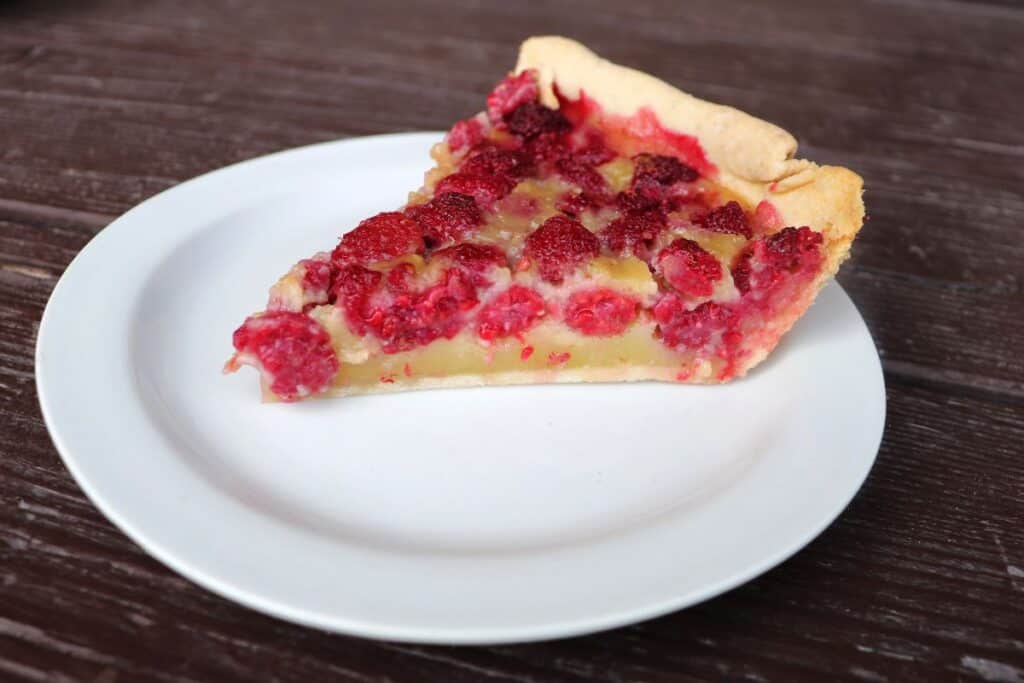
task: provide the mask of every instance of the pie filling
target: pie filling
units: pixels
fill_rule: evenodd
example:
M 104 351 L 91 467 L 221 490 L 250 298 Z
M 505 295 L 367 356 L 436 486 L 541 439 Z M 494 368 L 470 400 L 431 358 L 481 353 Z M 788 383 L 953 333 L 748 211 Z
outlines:
M 267 398 L 290 401 L 321 393 L 347 393 L 433 385 L 443 378 L 451 385 L 462 383 L 650 379 L 698 382 L 724 382 L 741 373 L 746 359 L 766 353 L 814 295 L 813 283 L 825 266 L 823 235 L 807 227 L 783 226 L 770 203 L 747 206 L 715 182 L 716 171 L 694 138 L 664 129 L 648 109 L 627 118 L 606 116 L 585 94 L 554 109 L 541 105 L 534 72 L 526 71 L 503 80 L 487 99 L 487 111 L 457 123 L 431 153 L 437 164 L 403 210 L 374 215 L 343 236 L 334 250 L 299 262 L 271 290 L 267 311 L 248 318 L 234 334 L 236 352 L 225 368 L 248 364 L 260 369 Z

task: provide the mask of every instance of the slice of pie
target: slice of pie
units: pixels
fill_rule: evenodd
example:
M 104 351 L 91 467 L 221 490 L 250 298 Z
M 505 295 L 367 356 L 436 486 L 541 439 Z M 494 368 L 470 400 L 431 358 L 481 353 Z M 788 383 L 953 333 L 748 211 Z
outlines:
M 770 352 L 844 260 L 863 220 L 862 180 L 849 170 L 795 159 L 796 141 L 784 130 L 736 110 L 696 99 L 646 74 L 609 63 L 570 39 L 538 36 L 523 43 L 516 69 L 488 95 L 486 111 L 457 123 L 431 152 L 436 164 L 404 208 L 369 217 L 343 236 L 335 248 L 301 261 L 272 287 L 266 310 L 248 318 L 233 335 L 235 351 L 225 370 L 247 364 L 259 369 L 265 399 L 291 401 L 318 395 L 338 395 L 414 388 L 552 382 L 648 380 L 695 383 L 724 382 L 744 375 Z

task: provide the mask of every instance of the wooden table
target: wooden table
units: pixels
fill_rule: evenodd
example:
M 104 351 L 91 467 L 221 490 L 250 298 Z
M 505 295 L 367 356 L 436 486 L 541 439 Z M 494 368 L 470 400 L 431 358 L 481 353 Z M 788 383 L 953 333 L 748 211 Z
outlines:
M 62 3 L 19 1 L 0 5 L 0 681 L 466 681 L 865 680 L 1024 680 L 1024 169 L 1024 7 L 1013 3 L 899 0 L 858 3 L 777 2 L 597 3 L 552 7 L 525 3 L 403 2 L 149 2 L 86 0 Z M 284 148 L 348 136 L 442 127 L 478 109 L 483 95 L 512 63 L 518 40 L 545 31 L 569 33 L 617 61 L 644 68 L 703 97 L 741 107 L 796 132 L 807 157 L 850 165 L 865 176 L 870 219 L 840 280 L 865 315 L 882 355 L 889 397 L 888 425 L 877 464 L 863 489 L 839 521 L 797 556 L 763 577 L 712 601 L 653 621 L 593 636 L 531 645 L 477 648 L 418 647 L 346 638 L 288 624 L 224 601 L 184 580 L 144 554 L 95 510 L 61 464 L 40 418 L 33 378 L 34 335 L 47 298 L 63 269 L 96 232 L 135 203 L 206 170 Z

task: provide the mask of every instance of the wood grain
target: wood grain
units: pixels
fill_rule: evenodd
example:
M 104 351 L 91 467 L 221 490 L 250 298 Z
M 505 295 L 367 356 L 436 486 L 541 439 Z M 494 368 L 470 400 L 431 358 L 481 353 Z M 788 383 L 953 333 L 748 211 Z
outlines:
M 1024 232 L 1024 8 L 1016 3 L 898 0 L 827 4 L 800 0 L 772 2 L 482 3 L 469 0 L 375 3 L 85 0 L 72 3 L 0 2 L 0 534 L 0 681 L 390 681 L 961 680 L 1024 681 Z M 439 128 L 479 108 L 481 97 L 511 64 L 519 40 L 536 32 L 572 34 L 613 59 L 653 72 L 701 96 L 740 107 L 795 130 L 808 157 L 853 166 L 866 178 L 870 219 L 840 279 L 866 318 L 883 356 L 890 412 L 879 460 L 864 488 L 840 520 L 796 557 L 750 584 L 689 610 L 609 633 L 548 643 L 488 648 L 418 647 L 339 637 L 267 618 L 208 594 L 156 563 L 108 523 L 84 497 L 61 463 L 40 420 L 33 380 L 33 341 L 46 300 L 62 270 L 95 233 L 132 205 L 189 177 L 235 161 L 302 144 L 361 134 Z

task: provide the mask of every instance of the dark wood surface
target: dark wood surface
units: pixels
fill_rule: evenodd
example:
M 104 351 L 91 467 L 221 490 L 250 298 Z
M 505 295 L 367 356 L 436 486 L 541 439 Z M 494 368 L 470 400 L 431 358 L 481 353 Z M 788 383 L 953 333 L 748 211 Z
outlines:
M 374 681 L 961 680 L 1024 681 L 1024 159 L 1024 6 L 1012 3 L 906 0 L 863 2 L 607 2 L 572 5 L 458 2 L 190 2 L 80 0 L 72 2 L 0 1 L 0 681 Z M 740 107 L 794 130 L 809 158 L 852 166 L 865 177 L 870 219 L 840 280 L 865 315 L 883 357 L 890 412 L 878 462 L 861 492 L 839 521 L 796 557 L 748 585 L 688 610 L 612 632 L 540 644 L 477 648 L 418 647 L 341 637 L 277 621 L 215 597 L 153 561 L 102 517 L 74 484 L 53 448 L 39 414 L 33 378 L 33 348 L 40 314 L 63 268 L 97 231 L 140 200 L 204 171 L 283 148 L 353 135 L 443 127 L 480 108 L 482 96 L 513 62 L 516 45 L 526 35 L 557 32 L 575 36 L 616 61 L 643 68 L 704 97 Z

